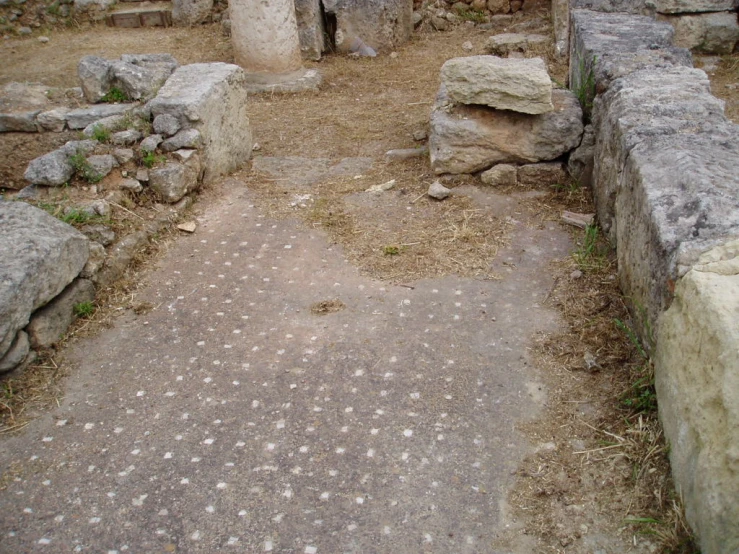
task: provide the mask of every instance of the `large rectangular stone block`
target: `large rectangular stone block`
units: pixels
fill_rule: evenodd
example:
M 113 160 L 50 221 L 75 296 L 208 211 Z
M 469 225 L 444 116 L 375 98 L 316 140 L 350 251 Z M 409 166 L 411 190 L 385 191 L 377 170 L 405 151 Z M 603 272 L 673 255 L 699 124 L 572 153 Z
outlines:
M 708 13 L 673 15 L 659 15 L 658 19 L 667 22 L 673 26 L 675 30 L 674 44 L 689 49 L 697 52 L 715 54 L 732 54 L 739 39 L 739 25 L 736 12 L 719 12 L 717 13 Z
M 592 99 L 592 92 L 602 93 L 607 89 L 612 81 L 640 69 L 679 66 L 692 67 L 692 57 L 688 50 L 672 46 L 674 30 L 669 24 L 656 21 L 649 17 L 616 13 L 602 13 L 584 10 L 571 10 L 570 71 L 569 78 L 571 90 L 584 90 Z
M 295 0 L 295 7 L 298 29 L 301 53 L 304 59 L 319 60 L 325 48 L 324 35 L 325 31 L 320 0 Z
M 239 66 L 219 62 L 193 64 L 180 67 L 170 77 L 154 99 L 148 103 L 153 117 L 164 114 L 175 116 L 183 129 L 196 129 L 201 133 L 203 160 L 206 181 L 235 170 L 250 158 L 252 147 L 252 137 L 247 114 L 247 94 L 245 73 Z
M 669 306 L 677 279 L 695 264 L 701 254 L 717 245 L 739 236 L 739 126 L 727 123 L 716 125 L 706 132 L 651 137 L 634 146 L 627 157 L 615 201 L 616 236 L 619 283 L 635 309 L 643 338 L 656 329 L 659 316 Z
M 377 50 L 387 50 L 392 49 L 405 42 L 410 38 L 413 28 L 412 22 L 413 0 L 323 0 L 323 5 L 326 13 L 334 17 L 336 21 L 335 41 L 337 50 L 341 52 L 350 52 L 357 39 Z
M 717 12 L 735 10 L 739 4 L 738 0 L 653 0 L 657 12 L 664 14 L 691 13 Z
M 698 535 L 701 551 L 707 554 L 730 554 L 739 552 L 739 426 L 739 281 L 739 241 L 733 241 L 704 254 L 697 265 L 677 283 L 673 304 L 661 318 L 655 356 L 655 380 L 660 417 L 670 449 L 670 460 L 677 489 L 684 503 L 686 518 Z
M 686 133 L 709 131 L 717 124 L 726 122 L 722 102 L 710 94 L 710 83 L 706 74 L 700 70 L 682 67 L 673 67 L 665 69 L 647 69 L 638 71 L 614 81 L 606 92 L 596 98 L 593 108 L 593 122 L 596 132 L 594 153 L 593 192 L 600 226 L 615 245 L 616 239 L 616 226 L 615 199 L 619 188 L 622 169 L 632 148 L 642 142 L 655 137 Z

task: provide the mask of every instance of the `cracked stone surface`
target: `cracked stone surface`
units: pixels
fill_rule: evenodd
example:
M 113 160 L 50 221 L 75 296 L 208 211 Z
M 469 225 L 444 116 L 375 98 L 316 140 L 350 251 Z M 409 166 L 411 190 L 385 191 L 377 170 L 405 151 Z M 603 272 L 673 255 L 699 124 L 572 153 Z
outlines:
M 532 225 L 510 196 L 498 208 L 516 217 L 511 242 L 493 263 L 503 278 L 492 282 L 448 276 L 396 287 L 362 276 L 320 230 L 292 220 L 271 220 L 259 211 L 244 184 L 232 179 L 223 188 L 223 197 L 204 207 L 196 234 L 180 237 L 146 279 L 149 284 L 137 299 L 154 305 L 148 314 L 125 313 L 98 336 L 77 342 L 69 356 L 75 365 L 62 406 L 32 423 L 22 435 L 4 439 L 0 467 L 16 469 L 3 495 L 1 551 L 6 552 L 257 552 L 336 553 L 342 552 L 447 553 L 497 552 L 491 543 L 506 524 L 506 496 L 520 459 L 534 447 L 515 426 L 538 415 L 546 396 L 529 355 L 533 334 L 558 328 L 557 314 L 541 305 L 552 285 L 546 264 L 569 249 L 567 235 L 554 224 Z M 345 308 L 325 315 L 311 313 L 313 303 L 339 298 Z M 477 188 L 480 204 L 502 202 Z

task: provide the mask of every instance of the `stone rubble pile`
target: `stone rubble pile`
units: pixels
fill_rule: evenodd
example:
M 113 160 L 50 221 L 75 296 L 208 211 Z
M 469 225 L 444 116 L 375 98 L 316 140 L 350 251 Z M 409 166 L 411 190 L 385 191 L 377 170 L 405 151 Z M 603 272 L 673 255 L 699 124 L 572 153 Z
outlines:
M 116 86 L 125 87 L 126 94 L 151 101 L 122 104 L 100 104 L 64 111 L 64 126 L 82 130 L 85 139 L 66 142 L 63 146 L 31 161 L 23 176 L 30 184 L 17 194 L 14 201 L 0 201 L 0 373 L 23 367 L 34 358 L 33 349 L 47 348 L 60 339 L 73 319 L 75 305 L 93 300 L 96 287 L 105 287 L 116 281 L 151 234 L 166 224 L 171 213 L 182 212 L 201 183 L 236 169 L 251 157 L 252 139 L 246 111 L 247 94 L 244 71 L 237 66 L 223 63 L 196 64 L 179 67 L 171 55 L 123 56 L 119 62 L 87 57 L 80 61 L 79 75 L 86 98 L 99 100 Z M 132 202 L 148 191 L 173 209 L 162 208 L 163 216 L 146 225 L 144 230 L 121 238 L 105 223 L 81 225 L 79 230 L 20 200 L 44 198 L 47 187 L 81 186 L 89 199 L 78 206 L 67 206 L 64 215 L 76 213 L 109 218 L 113 208 Z M 0 120 L 18 127 L 21 121 L 37 121 L 39 113 L 23 118 Z
M 441 86 L 431 115 L 429 145 L 431 164 L 436 174 L 449 173 L 454 174 L 473 173 L 486 170 L 482 175 L 483 183 L 499 185 L 530 182 L 538 178 L 544 183 L 561 183 L 566 175 L 559 159 L 580 145 L 583 133 L 582 112 L 579 102 L 572 91 L 554 88 L 541 58 L 509 59 L 482 55 L 448 60 L 441 69 Z M 523 165 L 519 169 L 511 164 Z

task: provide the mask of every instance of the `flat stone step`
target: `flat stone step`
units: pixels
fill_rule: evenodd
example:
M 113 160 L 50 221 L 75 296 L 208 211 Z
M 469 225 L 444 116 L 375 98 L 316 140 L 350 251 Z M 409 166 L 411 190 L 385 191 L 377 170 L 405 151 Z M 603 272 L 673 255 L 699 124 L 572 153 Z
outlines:
M 160 2 L 152 2 L 140 0 L 124 0 L 127 2 L 138 2 L 137 8 L 131 8 L 125 6 L 118 10 L 106 15 L 106 25 L 110 27 L 133 28 L 162 26 L 167 27 L 172 26 L 172 19 L 171 2 L 167 0 Z

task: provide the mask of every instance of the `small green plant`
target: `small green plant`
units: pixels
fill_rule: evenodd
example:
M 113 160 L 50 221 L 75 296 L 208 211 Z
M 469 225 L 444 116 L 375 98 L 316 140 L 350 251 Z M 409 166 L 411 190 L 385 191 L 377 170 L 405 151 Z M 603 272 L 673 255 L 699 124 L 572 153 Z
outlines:
M 61 6 L 59 1 L 57 0 L 56 0 L 50 4 L 47 8 L 46 10 L 48 14 L 56 16 L 60 16 L 61 14 Z
M 463 21 L 471 21 L 477 23 L 487 23 L 487 18 L 483 12 L 472 9 L 468 9 L 466 10 L 461 10 L 457 12 L 458 17 Z
M 581 59 L 578 66 L 578 75 L 577 84 L 573 90 L 584 112 L 586 120 L 589 121 L 595 95 L 595 77 L 593 68 L 598 60 L 595 56 L 589 68 L 587 66 L 585 60 Z
M 111 134 L 110 130 L 101 125 L 95 125 L 93 128 L 92 138 L 98 142 L 105 143 L 109 141 Z
M 130 100 L 126 93 L 118 87 L 112 87 L 101 99 L 102 102 L 113 103 L 118 103 L 127 102 Z
M 84 153 L 80 151 L 71 156 L 69 160 L 77 175 L 88 182 L 93 184 L 102 181 L 103 176 L 98 173 L 87 160 Z
M 94 306 L 93 302 L 86 301 L 88 302 L 83 302 L 76 304 L 73 308 L 74 314 L 78 317 L 87 317 L 93 314 L 95 310 L 95 306 Z
M 392 245 L 387 245 L 383 247 L 383 251 L 384 255 L 389 256 L 399 255 L 400 253 L 400 249 L 398 246 Z
M 650 413 L 656 411 L 657 407 L 657 400 L 654 379 L 654 372 L 652 362 L 642 343 L 632 328 L 623 321 L 619 319 L 614 319 L 614 323 L 617 329 L 623 333 L 628 339 L 642 360 L 635 373 L 637 377 L 631 386 L 621 395 L 620 400 L 623 405 L 637 413 Z
M 89 212 L 77 209 L 72 209 L 58 217 L 62 221 L 71 225 L 83 225 L 98 217 L 89 213 Z
M 560 183 L 552 185 L 552 188 L 557 192 L 566 193 L 570 195 L 576 194 L 582 190 L 582 186 L 579 180 L 572 179 L 566 183 Z
M 573 256 L 579 268 L 584 271 L 596 271 L 604 268 L 607 264 L 607 259 L 599 243 L 599 230 L 597 225 L 587 225 L 580 245 L 573 254 Z
M 148 151 L 142 156 L 141 160 L 144 166 L 148 168 L 152 168 L 155 164 L 164 162 L 167 159 L 163 156 L 156 155 L 154 151 Z

